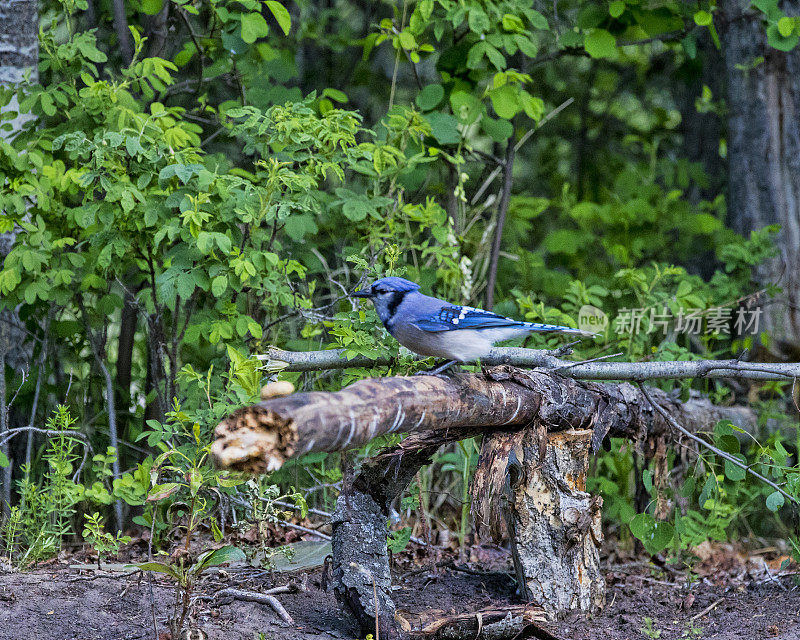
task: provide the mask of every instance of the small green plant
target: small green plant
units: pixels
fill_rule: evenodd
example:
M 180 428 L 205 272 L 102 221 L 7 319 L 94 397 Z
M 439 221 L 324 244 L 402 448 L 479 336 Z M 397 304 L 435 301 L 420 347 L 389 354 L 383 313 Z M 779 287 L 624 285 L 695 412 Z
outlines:
M 246 486 L 246 494 L 249 500 L 249 507 L 248 518 L 239 525 L 239 529 L 248 529 L 254 524 L 256 529 L 256 535 L 253 547 L 248 550 L 248 555 L 253 562 L 263 567 L 272 567 L 271 558 L 277 555 L 282 555 L 291 560 L 293 553 L 292 548 L 288 546 L 274 547 L 270 545 L 271 537 L 270 528 L 280 524 L 282 519 L 288 518 L 291 514 L 280 510 L 276 502 L 289 500 L 299 507 L 301 517 L 305 518 L 309 510 L 303 495 L 293 490 L 282 495 L 277 485 L 271 484 L 262 478 L 248 480 Z
M 703 633 L 703 628 L 695 625 L 694 620 L 689 620 L 686 624 L 686 629 L 683 635 L 684 638 L 689 638 L 693 639 L 700 638 Z
M 62 539 L 72 531 L 71 522 L 77 503 L 83 498 L 83 487 L 75 482 L 73 478 L 79 460 L 78 447 L 86 445 L 77 439 L 71 430 L 74 420 L 65 406 L 61 405 L 47 422 L 46 429 L 56 434 L 51 438 L 43 456 L 47 468 L 39 485 L 33 482 L 28 468 L 23 465 L 23 477 L 18 483 L 20 502 L 2 526 L 2 537 L 6 553 L 15 566 L 24 568 L 50 557 L 60 551 Z
M 131 541 L 131 537 L 123 535 L 121 531 L 114 535 L 110 534 L 104 530 L 103 518 L 98 512 L 91 514 L 83 514 L 86 520 L 82 534 L 85 540 L 90 543 L 97 552 L 97 558 L 98 568 L 101 568 L 101 561 L 103 556 L 107 554 L 116 554 L 122 544 L 126 544 Z
M 188 562 L 186 555 L 180 554 L 175 562 L 152 561 L 134 565 L 140 569 L 164 574 L 175 581 L 176 588 L 173 614 L 169 623 L 170 631 L 173 638 L 179 637 L 190 608 L 192 592 L 197 581 L 206 569 L 226 563 L 241 561 L 246 559 L 244 552 L 236 547 L 229 545 L 213 550 L 209 550 L 202 553 L 192 562 Z
M 653 619 L 649 617 L 645 616 L 643 619 L 643 626 L 639 630 L 643 635 L 654 640 L 657 640 L 662 634 L 662 630 L 655 627 Z

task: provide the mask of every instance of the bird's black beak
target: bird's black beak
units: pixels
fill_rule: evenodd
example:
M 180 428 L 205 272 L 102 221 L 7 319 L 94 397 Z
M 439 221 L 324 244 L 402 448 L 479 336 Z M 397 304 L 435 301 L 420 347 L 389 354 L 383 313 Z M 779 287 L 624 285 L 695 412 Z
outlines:
M 370 298 L 371 294 L 369 289 L 366 289 L 355 292 L 354 292 L 350 295 L 355 298 Z

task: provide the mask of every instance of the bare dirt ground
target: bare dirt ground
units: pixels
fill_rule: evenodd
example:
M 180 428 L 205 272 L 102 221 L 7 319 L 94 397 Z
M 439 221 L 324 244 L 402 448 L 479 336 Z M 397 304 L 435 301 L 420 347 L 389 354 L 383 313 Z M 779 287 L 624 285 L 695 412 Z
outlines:
M 607 563 L 608 602 L 604 612 L 591 618 L 574 614 L 565 620 L 542 626 L 554 637 L 563 640 L 703 639 L 724 640 L 800 640 L 800 587 L 795 586 L 793 574 L 781 577 L 775 560 L 769 562 L 724 548 L 715 550 L 695 568 L 690 580 L 684 572 L 660 569 L 645 562 Z M 0 574 L 0 640 L 129 640 L 154 638 L 153 615 L 161 640 L 169 640 L 167 625 L 176 590 L 168 581 L 153 579 L 152 596 L 148 577 L 140 573 L 107 572 L 71 568 L 66 561 L 28 572 Z M 341 613 L 331 592 L 322 589 L 322 570 L 281 574 L 242 567 L 210 571 L 195 593 L 191 627 L 202 630 L 210 640 L 298 640 L 357 639 L 357 633 Z M 441 561 L 400 559 L 395 579 L 397 612 L 412 624 L 448 615 L 519 603 L 508 569 L 508 557 L 502 550 L 492 549 L 477 554 L 478 562 L 457 562 L 446 557 Z M 213 596 L 227 586 L 256 592 L 287 583 L 298 584 L 300 591 L 276 596 L 294 620 L 293 626 L 282 622 L 271 608 L 261 604 Z

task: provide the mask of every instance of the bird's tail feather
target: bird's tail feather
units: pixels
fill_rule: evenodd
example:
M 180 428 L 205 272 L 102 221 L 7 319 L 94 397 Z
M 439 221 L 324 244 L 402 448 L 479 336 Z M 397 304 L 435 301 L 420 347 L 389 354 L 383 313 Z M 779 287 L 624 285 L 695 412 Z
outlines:
M 525 327 L 532 332 L 555 332 L 574 335 L 589 338 L 594 337 L 598 334 L 564 326 L 536 323 L 525 323 Z

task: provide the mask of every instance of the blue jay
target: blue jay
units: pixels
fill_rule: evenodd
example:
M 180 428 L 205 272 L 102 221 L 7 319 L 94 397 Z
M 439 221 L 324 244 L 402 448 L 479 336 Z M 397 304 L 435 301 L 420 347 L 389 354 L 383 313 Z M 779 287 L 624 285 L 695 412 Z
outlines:
M 486 356 L 495 343 L 535 332 L 556 332 L 588 337 L 594 334 L 568 327 L 519 321 L 472 307 L 452 304 L 420 293 L 418 284 L 399 277 L 385 277 L 352 294 L 355 298 L 366 298 L 372 301 L 379 317 L 388 332 L 402 345 L 420 355 L 448 359 L 448 363 L 430 372 L 439 373 L 457 362 L 461 363 L 473 361 Z

